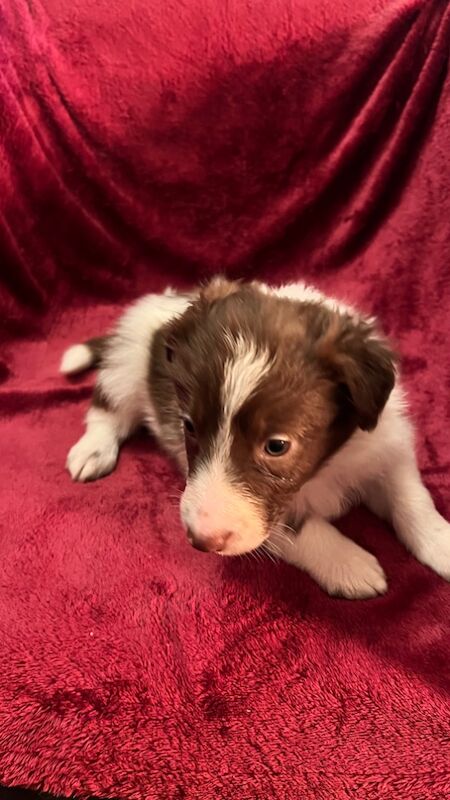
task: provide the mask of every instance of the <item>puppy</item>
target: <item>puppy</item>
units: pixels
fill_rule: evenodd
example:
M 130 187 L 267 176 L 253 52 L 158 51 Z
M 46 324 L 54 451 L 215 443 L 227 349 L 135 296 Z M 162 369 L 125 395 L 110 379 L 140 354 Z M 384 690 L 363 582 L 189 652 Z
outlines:
M 218 278 L 202 289 L 183 295 L 169 289 L 162 295 L 146 295 L 127 310 L 110 335 L 68 348 L 62 360 L 61 371 L 68 375 L 96 365 L 100 368 L 92 404 L 86 419 L 86 432 L 68 453 L 67 467 L 74 481 L 94 480 L 114 470 L 121 444 L 139 425 L 145 425 L 186 475 L 186 485 L 181 501 L 181 518 L 191 544 L 200 550 L 231 556 L 261 548 L 308 572 L 329 594 L 352 598 L 369 598 L 387 591 L 386 575 L 375 557 L 336 530 L 331 521 L 360 501 L 392 524 L 401 540 L 417 559 L 450 581 L 450 525 L 439 515 L 420 477 L 414 454 L 413 432 L 396 374 L 395 356 L 377 329 L 375 321 L 299 282 L 274 289 L 259 283 L 243 284 Z

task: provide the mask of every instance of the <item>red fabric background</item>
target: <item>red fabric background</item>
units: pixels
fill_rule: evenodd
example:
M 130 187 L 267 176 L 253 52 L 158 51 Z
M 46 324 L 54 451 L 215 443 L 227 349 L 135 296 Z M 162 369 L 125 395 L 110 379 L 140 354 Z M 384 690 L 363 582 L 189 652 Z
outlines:
M 444 0 L 194 0 L 190 3 L 104 0 L 0 0 L 0 263 L 2 343 L 0 353 L 0 783 L 40 786 L 53 792 L 118 796 L 132 800 L 232 800 L 363 798 L 367 800 L 436 800 L 450 796 L 449 630 L 450 586 L 413 560 L 382 524 L 364 510 L 354 510 L 341 527 L 378 555 L 390 579 L 389 593 L 376 601 L 353 603 L 327 598 L 308 577 L 285 565 L 220 559 L 195 552 L 185 543 L 176 508 L 181 479 L 147 437 L 126 445 L 115 474 L 87 487 L 71 483 L 63 467 L 67 450 L 80 433 L 93 377 L 67 384 L 56 373 L 61 352 L 68 343 L 103 331 L 127 299 L 171 281 L 181 285 L 218 271 L 274 279 L 301 276 L 378 314 L 398 344 L 418 431 L 418 451 L 423 474 L 441 512 L 449 514 L 449 447 L 450 81 L 447 74 L 450 39 L 450 8 Z

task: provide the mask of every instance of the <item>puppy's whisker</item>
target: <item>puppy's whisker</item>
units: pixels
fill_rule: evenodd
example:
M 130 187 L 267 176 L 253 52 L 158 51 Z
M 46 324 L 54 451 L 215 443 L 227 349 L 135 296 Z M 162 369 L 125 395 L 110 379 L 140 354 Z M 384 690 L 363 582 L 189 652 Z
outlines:
M 269 540 L 266 544 L 266 549 L 277 556 L 278 558 L 282 558 L 283 553 L 282 548 L 282 547 L 275 542 Z
M 269 548 L 267 543 L 263 543 L 261 546 L 261 551 L 268 557 L 271 562 L 276 563 L 276 558 L 274 558 L 274 555 Z
M 296 535 L 297 531 L 291 527 L 282 523 L 275 523 L 271 530 L 271 536 L 274 535 L 281 539 L 283 538 L 285 539 L 292 540 L 292 537 Z
M 271 544 L 275 544 L 278 543 L 278 546 L 281 548 L 286 545 L 292 546 L 294 542 L 290 536 L 283 532 L 275 531 L 271 531 L 270 538 Z
M 281 522 L 277 522 L 274 527 L 277 529 L 281 530 L 285 530 L 291 533 L 295 534 L 296 532 L 295 528 L 294 528 L 286 523 Z
M 264 548 L 268 553 L 272 553 L 278 557 L 282 557 L 282 552 L 278 545 L 273 542 L 268 541 L 268 542 L 264 544 Z

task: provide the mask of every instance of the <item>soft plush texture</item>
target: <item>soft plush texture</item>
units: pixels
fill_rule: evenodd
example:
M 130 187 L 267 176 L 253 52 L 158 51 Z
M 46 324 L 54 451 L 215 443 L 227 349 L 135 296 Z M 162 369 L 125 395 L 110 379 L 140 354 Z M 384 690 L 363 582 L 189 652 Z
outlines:
M 417 426 L 419 461 L 440 512 L 449 515 L 449 294 L 450 10 L 446 0 L 202 0 L 161 2 L 101 0 L 0 0 L 0 262 L 2 343 L 0 353 L 0 784 L 36 786 L 61 794 L 113 796 L 133 800 L 286 799 L 440 800 L 450 795 L 450 586 L 410 557 L 385 525 L 360 508 L 343 520 L 342 529 L 376 554 L 389 575 L 389 594 L 371 602 L 334 601 L 295 568 L 247 559 L 227 560 L 191 550 L 178 522 L 177 501 L 183 483 L 173 467 L 145 435 L 125 447 L 115 474 L 92 485 L 73 485 L 63 467 L 67 450 L 80 434 L 93 376 L 70 382 L 58 375 L 59 358 L 67 344 L 104 331 L 127 299 L 171 282 L 182 286 L 217 272 L 276 280 L 302 276 L 378 315 L 402 354 L 404 378 Z

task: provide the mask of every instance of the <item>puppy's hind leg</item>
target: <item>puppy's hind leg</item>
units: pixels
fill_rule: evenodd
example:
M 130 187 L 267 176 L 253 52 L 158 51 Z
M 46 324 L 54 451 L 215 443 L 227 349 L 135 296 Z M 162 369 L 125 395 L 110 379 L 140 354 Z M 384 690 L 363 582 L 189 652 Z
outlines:
M 86 432 L 76 444 L 70 450 L 67 459 L 66 466 L 73 480 L 83 482 L 97 479 L 113 471 L 117 462 L 120 444 L 129 436 L 134 427 L 133 421 L 125 409 L 114 409 L 107 404 L 97 386 L 94 394 L 93 403 L 86 416 Z

